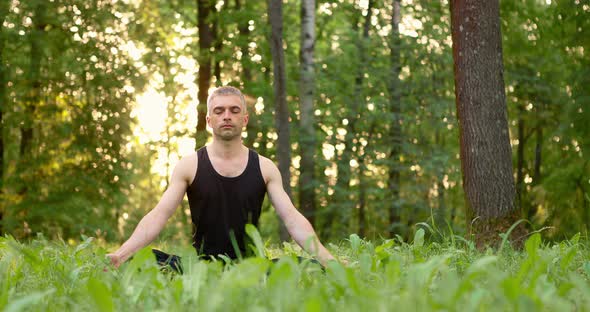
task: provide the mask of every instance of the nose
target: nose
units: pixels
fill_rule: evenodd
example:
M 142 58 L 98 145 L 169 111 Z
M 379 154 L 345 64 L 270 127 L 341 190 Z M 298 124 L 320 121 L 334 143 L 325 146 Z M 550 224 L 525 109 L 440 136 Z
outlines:
M 223 119 L 226 120 L 231 119 L 231 112 L 229 110 L 225 110 L 223 114 Z

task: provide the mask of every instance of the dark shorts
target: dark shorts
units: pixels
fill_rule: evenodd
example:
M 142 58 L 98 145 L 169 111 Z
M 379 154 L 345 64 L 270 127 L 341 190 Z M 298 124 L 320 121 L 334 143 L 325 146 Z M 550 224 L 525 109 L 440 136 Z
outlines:
M 170 270 L 183 275 L 183 271 L 181 263 L 181 258 L 178 256 L 169 254 L 156 249 L 151 249 L 154 254 L 157 262 L 164 271 Z M 301 257 L 297 257 L 298 262 L 300 263 L 304 261 L 309 261 L 310 263 L 314 263 L 321 266 L 321 265 L 317 260 Z M 280 260 L 276 257 L 275 259 L 271 259 L 271 261 L 276 262 Z M 211 257 L 205 257 L 204 260 L 211 260 Z

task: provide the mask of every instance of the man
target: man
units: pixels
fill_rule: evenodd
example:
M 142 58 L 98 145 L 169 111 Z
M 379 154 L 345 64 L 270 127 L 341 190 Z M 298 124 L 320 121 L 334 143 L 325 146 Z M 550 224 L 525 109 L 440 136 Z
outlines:
M 275 164 L 269 159 L 259 155 L 242 144 L 241 134 L 249 119 L 244 95 L 237 89 L 232 87 L 221 87 L 212 92 L 207 101 L 208 113 L 206 118 L 208 126 L 213 130 L 213 139 L 212 143 L 181 159 L 174 169 L 169 186 L 154 209 L 142 218 L 131 236 L 116 252 L 107 255 L 113 265 L 118 267 L 136 252 L 147 245 L 155 239 L 181 202 L 186 191 L 189 202 L 193 222 L 196 228 L 193 238 L 193 245 L 199 254 L 209 258 L 222 254 L 232 258 L 245 251 L 245 227 L 247 223 L 257 224 L 260 214 L 265 193 L 268 193 L 271 202 L 292 238 L 304 249 L 315 256 L 324 265 L 334 258 L 318 239 L 309 221 L 297 211 L 283 188 L 281 175 Z

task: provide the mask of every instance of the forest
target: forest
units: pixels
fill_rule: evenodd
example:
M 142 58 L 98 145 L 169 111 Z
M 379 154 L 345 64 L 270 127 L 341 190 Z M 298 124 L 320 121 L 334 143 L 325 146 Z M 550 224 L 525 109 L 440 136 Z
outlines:
M 590 86 L 590 0 L 193 0 L 0 0 L 0 310 L 5 311 L 413 311 L 590 311 L 590 163 Z M 291 242 L 268 198 L 264 201 L 258 227 L 246 223 L 249 257 L 203 259 L 190 244 L 194 231 L 187 199 L 181 202 L 157 239 L 137 248 L 129 259 L 115 255 L 145 214 L 153 210 L 165 191 L 177 185 L 171 174 L 180 159 L 213 142 L 212 129 L 206 126 L 207 98 L 219 86 L 233 86 L 244 92 L 250 120 L 241 138 L 244 145 L 273 160 L 289 198 L 314 227 L 328 253 Z M 153 247 L 175 254 L 178 266 L 155 259 Z
M 587 231 L 590 224 L 590 166 L 586 152 L 590 147 L 590 1 L 508 0 L 472 11 L 461 2 L 410 0 L 266 1 L 30 0 L 0 1 L 0 219 L 0 233 L 19 239 L 42 237 L 79 240 L 84 235 L 117 242 L 128 237 L 140 218 L 156 204 L 169 182 L 171 170 L 179 158 L 204 145 L 212 136 L 205 126 L 206 100 L 211 89 L 226 84 L 240 88 L 247 96 L 250 120 L 242 138 L 245 145 L 278 163 L 290 197 L 323 239 L 339 241 L 354 233 L 363 239 L 412 238 L 420 225 L 427 225 L 443 235 L 468 235 L 475 219 L 489 215 L 498 217 L 510 210 L 512 218 L 503 231 L 519 220 L 528 232 L 539 232 L 547 240 L 562 240 Z M 188 204 L 183 202 L 161 237 L 188 241 L 191 231 Z M 276 242 L 287 238 L 271 206 L 265 202 L 260 228 L 264 238 Z M 501 132 L 494 127 L 496 121 L 506 125 Z M 507 211 L 497 205 L 504 199 Z

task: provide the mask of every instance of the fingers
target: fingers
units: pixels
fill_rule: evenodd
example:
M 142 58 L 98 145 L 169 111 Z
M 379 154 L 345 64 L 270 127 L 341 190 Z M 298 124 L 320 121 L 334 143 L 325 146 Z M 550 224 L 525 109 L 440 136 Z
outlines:
M 121 263 L 121 259 L 115 254 L 107 254 L 106 256 L 110 261 L 111 264 L 116 268 L 118 268 L 119 267 Z

